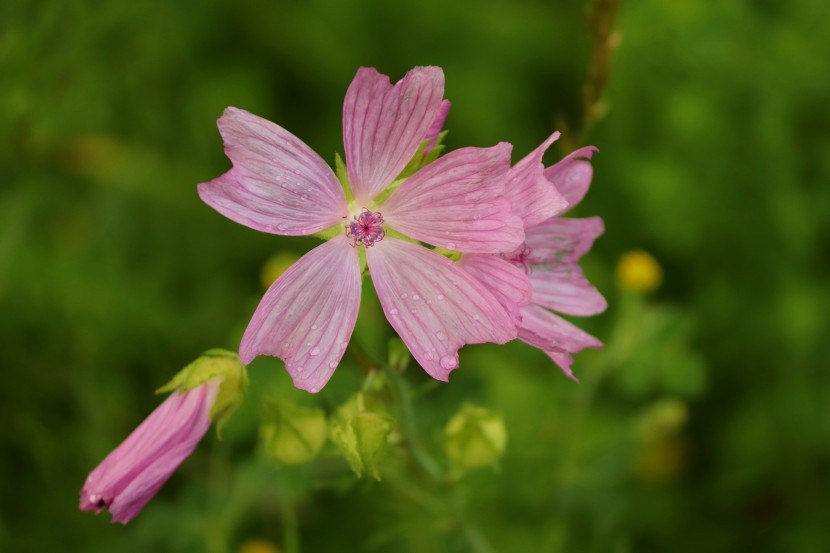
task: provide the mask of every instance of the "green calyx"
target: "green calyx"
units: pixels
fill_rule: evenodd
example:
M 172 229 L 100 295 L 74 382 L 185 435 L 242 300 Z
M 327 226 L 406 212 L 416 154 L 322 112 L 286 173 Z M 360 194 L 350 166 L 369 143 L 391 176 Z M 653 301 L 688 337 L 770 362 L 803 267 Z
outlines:
M 450 420 L 445 428 L 444 435 L 444 443 L 446 452 L 456 471 L 462 473 L 472 469 L 490 466 L 495 466 L 505 451 L 507 439 L 506 427 L 502 415 L 482 407 L 470 405 L 464 405 Z
M 264 407 L 261 431 L 265 447 L 268 454 L 274 461 L 281 465 L 296 465 L 306 463 L 314 459 L 320 453 L 327 439 L 328 428 L 325 414 L 321 409 L 301 406 L 287 401 L 267 401 Z
M 222 429 L 241 402 L 248 383 L 247 371 L 236 353 L 221 349 L 212 349 L 204 352 L 201 356 L 181 370 L 166 384 L 157 390 L 156 393 L 165 393 L 178 389 L 180 394 L 194 389 L 213 379 L 221 379 L 219 391 L 210 412 L 210 416 L 216 426 L 217 435 L 221 437 Z
M 367 474 L 380 481 L 379 466 L 387 451 L 392 430 L 392 420 L 388 412 L 387 401 L 382 392 L 384 384 L 382 374 L 372 374 L 368 379 L 364 390 L 354 395 L 338 408 L 337 412 L 332 417 L 329 429 L 331 438 L 358 477 Z

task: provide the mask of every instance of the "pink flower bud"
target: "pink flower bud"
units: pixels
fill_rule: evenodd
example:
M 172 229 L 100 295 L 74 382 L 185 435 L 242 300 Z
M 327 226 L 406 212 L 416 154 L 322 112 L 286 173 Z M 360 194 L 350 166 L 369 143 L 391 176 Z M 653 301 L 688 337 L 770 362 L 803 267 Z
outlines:
M 221 379 L 215 378 L 184 393 L 177 389 L 114 450 L 90 473 L 80 493 L 80 509 L 98 513 L 105 509 L 110 511 L 113 521 L 125 524 L 137 515 L 159 490 L 181 463 L 192 453 L 212 423 L 210 413 L 219 391 Z

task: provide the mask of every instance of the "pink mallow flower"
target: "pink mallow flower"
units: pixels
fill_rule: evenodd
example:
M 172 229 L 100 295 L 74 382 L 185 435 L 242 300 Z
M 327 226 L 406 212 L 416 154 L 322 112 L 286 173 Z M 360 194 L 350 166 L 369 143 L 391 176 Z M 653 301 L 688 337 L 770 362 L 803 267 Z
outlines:
M 233 169 L 197 189 L 203 201 L 233 221 L 263 232 L 286 235 L 310 235 L 320 233 L 331 238 L 302 257 L 267 290 L 242 337 L 239 356 L 246 365 L 260 354 L 281 358 L 297 387 L 315 393 L 326 384 L 342 357 L 356 323 L 361 292 L 363 255 L 385 315 L 420 365 L 434 378 L 445 381 L 458 364 L 458 349 L 465 344 L 486 342 L 505 343 L 517 336 L 517 329 L 509 314 L 487 287 L 448 258 L 416 241 L 453 251 L 489 254 L 516 249 L 524 240 L 523 225 L 504 196 L 506 175 L 510 168 L 510 145 L 504 142 L 490 148 L 463 148 L 442 156 L 401 181 L 399 176 L 427 139 L 432 146 L 450 105 L 443 98 L 444 78 L 440 67 L 416 67 L 394 86 L 387 77 L 370 68 L 359 69 L 346 94 L 343 113 L 343 133 L 348 179 L 341 185 L 331 168 L 302 141 L 276 124 L 236 108 L 228 108 L 217 123 Z
M 514 210 L 525 222 L 525 241 L 516 249 L 498 255 L 465 254 L 459 263 L 496 294 L 519 326 L 518 339 L 542 350 L 571 378 L 577 380 L 571 369 L 573 361 L 572 354 L 588 347 L 599 348 L 603 343 L 551 311 L 578 316 L 590 316 L 604 311 L 607 306 L 605 299 L 587 280 L 578 264 L 579 258 L 590 249 L 594 241 L 605 230 L 601 218 L 593 217 L 582 219 L 548 216 L 551 204 L 559 205 L 558 214 L 566 211 L 581 201 L 589 188 L 593 169 L 588 161 L 596 149 L 592 146 L 581 148 L 547 169 L 542 166 L 542 154 L 559 135 L 558 131 L 534 151 L 512 168 L 508 176 L 508 192 Z M 514 269 L 528 274 L 532 291 L 524 290 L 519 279 L 495 259 L 507 261 Z
M 220 389 L 221 379 L 215 378 L 181 394 L 178 388 L 114 450 L 90 473 L 80 493 L 80 510 L 100 512 L 105 509 L 110 511 L 113 521 L 125 524 L 135 517 L 159 490 L 177 468 L 194 450 L 211 425 L 211 411 Z

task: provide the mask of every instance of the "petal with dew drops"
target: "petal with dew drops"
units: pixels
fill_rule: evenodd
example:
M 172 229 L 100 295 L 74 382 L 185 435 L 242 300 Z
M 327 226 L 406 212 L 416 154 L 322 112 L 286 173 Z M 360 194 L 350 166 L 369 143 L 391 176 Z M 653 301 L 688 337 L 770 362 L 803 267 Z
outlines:
M 593 171 L 591 164 L 586 160 L 591 158 L 593 153 L 599 150 L 593 146 L 586 146 L 575 151 L 544 171 L 544 175 L 558 190 L 564 196 L 568 203 L 568 210 L 580 202 L 588 191 L 592 179 Z
M 603 221 L 600 217 L 578 218 L 560 218 L 556 217 L 536 226 L 526 229 L 526 243 L 532 250 L 530 260 L 533 265 L 544 265 L 553 266 L 566 263 L 574 263 L 592 247 L 593 243 L 604 231 Z
M 388 77 L 379 73 L 373 68 L 360 68 L 346 93 L 343 115 L 343 134 L 349 181 L 356 199 L 360 203 L 367 203 L 388 186 L 400 173 L 412 158 L 438 115 L 444 92 L 444 73 L 439 67 L 414 67 L 395 85 L 391 84 Z
M 541 306 L 530 305 L 522 308 L 522 320 L 518 334 L 519 339 L 546 352 L 569 376 L 574 378 L 570 368 L 570 354 L 578 352 L 586 348 L 600 348 L 603 344 L 599 340 Z
M 517 330 L 510 317 L 494 296 L 478 281 L 447 258 L 422 246 L 387 237 L 366 250 L 369 270 L 386 317 L 420 365 L 437 380 L 447 381 L 450 372 L 458 366 L 458 349 L 466 344 L 487 342 L 504 343 L 517 337 Z
M 240 348 L 240 358 L 246 365 L 259 355 L 270 355 L 282 359 L 297 388 L 316 393 L 326 384 L 340 361 L 353 331 L 357 317 L 361 292 L 361 276 L 357 250 L 348 243 L 345 236 L 341 234 L 310 251 L 287 270 L 267 291 L 256 310 L 244 334 Z
M 533 151 L 513 166 L 507 174 L 506 193 L 516 214 L 521 217 L 526 227 L 538 224 L 566 210 L 568 206 L 567 201 L 543 174 L 544 168 L 542 161 L 543 156 L 548 147 L 560 136 L 558 131 L 552 135 Z
M 418 240 L 449 250 L 476 253 L 494 253 L 513 250 L 524 241 L 523 223 L 511 210 L 510 202 L 503 196 L 505 175 L 509 169 L 511 144 L 501 143 L 489 148 L 464 148 L 448 153 L 417 172 L 401 184 L 381 207 L 385 221 L 392 228 Z
M 263 232 L 286 235 L 306 235 L 315 233 L 338 223 L 347 212 L 345 196 L 338 180 L 330 168 L 313 150 L 292 134 L 271 122 L 240 109 L 229 106 L 217 123 L 225 144 L 225 153 L 233 163 L 232 169 L 214 180 L 199 185 L 198 192 L 203 201 L 233 221 Z
M 521 321 L 520 308 L 531 301 L 532 294 L 531 283 L 524 271 L 495 255 L 477 254 L 464 254 L 459 261 L 459 266 L 472 275 L 490 291 L 500 302 L 510 315 L 513 321 L 517 324 Z

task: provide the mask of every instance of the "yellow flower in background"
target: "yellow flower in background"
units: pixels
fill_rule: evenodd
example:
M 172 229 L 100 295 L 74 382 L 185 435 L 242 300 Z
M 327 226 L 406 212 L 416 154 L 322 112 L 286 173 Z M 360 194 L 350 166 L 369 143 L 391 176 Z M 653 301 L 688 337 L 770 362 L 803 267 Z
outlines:
M 267 290 L 282 274 L 289 267 L 297 261 L 298 257 L 295 253 L 287 251 L 281 251 L 268 259 L 263 266 L 260 274 L 261 284 L 263 288 Z
M 624 288 L 640 292 L 652 292 L 660 286 L 663 276 L 662 268 L 655 258 L 647 252 L 642 250 L 634 250 L 625 253 L 621 256 L 616 269 L 616 277 L 619 284 Z

